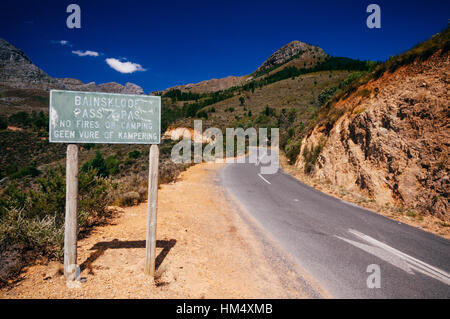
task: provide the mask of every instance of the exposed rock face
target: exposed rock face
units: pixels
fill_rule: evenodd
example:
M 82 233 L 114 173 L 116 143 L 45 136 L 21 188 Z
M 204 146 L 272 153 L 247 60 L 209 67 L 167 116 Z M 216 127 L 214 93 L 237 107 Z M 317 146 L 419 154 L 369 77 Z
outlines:
M 292 41 L 282 47 L 270 56 L 256 71 L 265 71 L 284 64 L 295 58 L 303 59 L 314 56 L 318 58 L 321 57 L 325 58 L 327 55 L 324 50 L 316 46 L 311 45 L 303 42 L 297 41 Z
M 65 89 L 69 90 L 78 91 L 98 91 L 97 85 L 93 82 L 88 82 L 90 83 L 85 84 L 81 81 L 77 79 L 67 78 L 59 78 L 58 80 L 63 84 Z
M 128 83 L 124 86 L 115 82 L 108 82 L 110 83 L 100 84 L 98 86 L 98 90 L 100 91 L 112 93 L 136 94 L 144 94 L 144 92 L 141 87 L 138 86 L 132 83 Z
M 191 128 L 179 127 L 175 128 L 168 128 L 163 135 L 162 139 L 172 139 L 173 141 L 177 141 L 182 138 L 185 139 L 190 139 L 192 140 L 196 143 L 210 143 L 214 141 L 211 137 L 207 136 L 204 134 L 196 132 Z
M 450 188 L 449 169 L 450 123 L 449 100 L 450 64 L 448 53 L 441 57 L 438 53 L 423 63 L 416 62 L 400 69 L 392 74 L 386 74 L 376 81 L 371 81 L 344 101 L 339 101 L 336 107 L 346 110 L 345 114 L 338 119 L 327 136 L 324 127 L 316 127 L 310 136 L 304 139 L 296 165 L 300 169 L 304 169 L 307 164 L 303 155 L 304 150 L 314 145 L 324 144 L 312 174 L 319 179 L 368 195 L 380 204 L 399 204 L 404 207 L 430 213 L 446 221 L 450 220 L 449 192 Z
M 26 88 L 47 89 L 51 87 L 56 88 L 63 88 L 63 85 L 58 81 L 52 78 L 33 64 L 29 58 L 25 55 L 23 51 L 15 47 L 4 40 L 0 38 L 0 83 L 16 88 Z
M 113 82 L 97 85 L 93 82 L 85 84 L 81 81 L 77 79 L 65 78 L 52 78 L 39 68 L 33 64 L 29 58 L 25 55 L 23 51 L 8 43 L 8 42 L 0 38 L 0 84 L 15 88 L 23 88 L 42 89 L 46 90 L 53 89 L 62 89 L 80 91 L 96 91 L 113 93 L 136 94 L 145 94 L 141 87 L 132 83 L 128 83 L 124 86 L 120 84 Z
M 141 87 L 135 84 L 129 82 L 127 83 L 126 84 L 124 88 L 123 88 L 121 93 L 128 94 L 145 94 L 145 93 Z

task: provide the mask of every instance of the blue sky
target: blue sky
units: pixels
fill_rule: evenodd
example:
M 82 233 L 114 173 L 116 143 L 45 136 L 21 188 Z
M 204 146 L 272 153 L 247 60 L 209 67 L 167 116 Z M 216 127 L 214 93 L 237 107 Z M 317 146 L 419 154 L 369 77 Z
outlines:
M 52 76 L 77 78 L 85 82 L 93 81 L 100 83 L 114 81 L 120 83 L 132 82 L 142 86 L 147 93 L 172 86 L 232 75 L 243 75 L 251 73 L 269 56 L 280 47 L 294 39 L 321 46 L 328 54 L 363 59 L 382 60 L 406 50 L 445 28 L 450 18 L 450 1 L 442 0 L 412 1 L 396 0 L 288 1 L 279 0 L 275 1 L 228 0 L 190 1 L 101 1 L 97 0 L 45 1 L 2 0 L 2 10 L 0 14 L 0 36 L 23 50 L 35 64 Z M 66 24 L 66 8 L 71 2 L 81 6 L 81 29 L 67 29 Z M 366 8 L 371 2 L 381 6 L 381 29 L 369 29 L 366 25 Z M 132 71 L 138 69 L 131 73 L 121 73 L 109 65 Z M 91 55 L 79 56 L 71 51 L 87 52 L 92 50 Z M 60 40 L 69 41 L 64 46 Z

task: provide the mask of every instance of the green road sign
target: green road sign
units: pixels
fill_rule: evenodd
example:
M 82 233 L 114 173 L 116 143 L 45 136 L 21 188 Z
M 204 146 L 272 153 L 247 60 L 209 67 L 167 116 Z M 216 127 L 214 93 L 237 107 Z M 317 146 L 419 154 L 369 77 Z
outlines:
M 159 144 L 161 137 L 161 98 L 157 96 L 118 94 L 91 92 L 80 92 L 72 91 L 50 90 L 50 108 L 49 141 L 57 143 L 85 143 L 140 144 Z

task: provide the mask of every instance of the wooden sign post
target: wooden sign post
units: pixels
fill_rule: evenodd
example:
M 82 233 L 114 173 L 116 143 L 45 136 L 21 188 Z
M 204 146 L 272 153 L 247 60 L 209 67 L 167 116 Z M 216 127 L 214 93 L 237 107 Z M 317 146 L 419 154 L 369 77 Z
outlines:
M 70 143 L 67 147 L 66 168 L 66 200 L 65 223 L 64 250 L 64 274 L 67 280 L 75 280 L 77 276 L 77 248 L 78 216 L 77 212 L 78 202 L 78 146 Z
M 50 90 L 49 141 L 55 143 L 68 143 L 67 150 L 65 230 L 64 243 L 64 271 L 67 281 L 76 281 L 80 271 L 77 265 L 77 245 L 78 223 L 77 209 L 78 201 L 78 147 L 75 143 L 134 144 L 151 144 L 149 162 L 148 221 L 145 268 L 145 273 L 154 276 L 155 269 L 156 227 L 159 153 L 158 145 L 161 140 L 161 97 L 157 96 L 121 94 L 114 94 L 98 92 L 86 92 Z
M 157 212 L 158 176 L 159 158 L 159 150 L 158 145 L 153 145 L 150 147 L 149 162 L 148 195 L 148 208 L 147 223 L 146 246 L 145 264 L 144 271 L 147 275 L 154 277 L 155 271 L 156 247 L 156 234 Z

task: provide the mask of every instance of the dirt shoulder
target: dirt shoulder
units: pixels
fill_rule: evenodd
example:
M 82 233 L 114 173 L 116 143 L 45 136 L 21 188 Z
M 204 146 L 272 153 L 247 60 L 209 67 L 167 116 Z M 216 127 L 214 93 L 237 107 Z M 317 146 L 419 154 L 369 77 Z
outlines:
M 324 193 L 358 205 L 390 218 L 409 225 L 448 239 L 450 239 L 450 229 L 449 225 L 438 218 L 430 215 L 425 216 L 405 208 L 386 206 L 381 206 L 374 201 L 362 195 L 334 185 L 325 183 L 304 173 L 294 166 L 289 164 L 287 159 L 284 154 L 280 154 L 280 165 L 285 172 L 304 183 Z
M 0 290 L 0 298 L 296 298 L 309 297 L 308 293 L 291 287 L 286 287 L 286 282 L 295 281 L 295 274 L 283 273 L 280 280 L 280 268 L 275 268 L 265 254 L 265 248 L 225 195 L 223 190 L 215 183 L 221 164 L 200 164 L 190 168 L 182 174 L 178 182 L 161 186 L 158 199 L 157 252 L 157 277 L 155 283 L 143 274 L 147 207 L 146 203 L 133 207 L 122 209 L 118 217 L 109 225 L 96 228 L 89 237 L 78 242 L 78 262 L 82 267 L 81 277 L 83 282 L 80 288 L 68 288 L 61 273 L 61 264 L 55 263 L 36 265 L 26 268 L 15 286 Z

